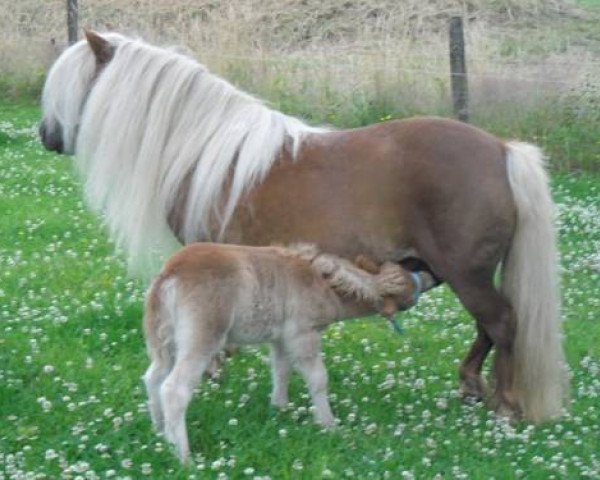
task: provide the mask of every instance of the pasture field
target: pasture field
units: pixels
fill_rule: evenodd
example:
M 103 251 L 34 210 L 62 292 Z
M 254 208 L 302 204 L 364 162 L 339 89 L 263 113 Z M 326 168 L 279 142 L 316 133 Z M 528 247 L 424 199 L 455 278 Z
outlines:
M 423 296 L 418 306 L 401 316 L 406 332 L 403 336 L 393 333 L 384 320 L 375 317 L 339 324 L 327 330 L 324 343 L 332 407 L 342 424 L 338 430 L 328 433 L 313 425 L 306 388 L 297 375 L 293 378 L 288 411 L 278 412 L 268 407 L 270 375 L 264 349 L 248 349 L 228 360 L 218 380 L 203 382 L 188 411 L 188 423 L 194 456 L 192 465 L 182 468 L 164 441 L 153 433 L 145 404 L 145 394 L 140 378 L 148 364 L 141 329 L 143 286 L 127 277 L 123 260 L 115 253 L 98 219 L 86 210 L 71 159 L 44 152 L 35 136 L 39 107 L 25 103 L 0 105 L 0 479 L 45 478 L 93 479 L 98 478 L 263 478 L 281 479 L 348 478 L 450 478 L 497 479 L 600 478 L 600 177 L 590 174 L 556 174 L 552 183 L 557 204 L 562 258 L 562 290 L 567 354 L 572 373 L 570 410 L 561 420 L 542 425 L 512 424 L 496 418 L 482 404 L 464 405 L 457 396 L 457 367 L 474 336 L 473 322 L 445 286 Z

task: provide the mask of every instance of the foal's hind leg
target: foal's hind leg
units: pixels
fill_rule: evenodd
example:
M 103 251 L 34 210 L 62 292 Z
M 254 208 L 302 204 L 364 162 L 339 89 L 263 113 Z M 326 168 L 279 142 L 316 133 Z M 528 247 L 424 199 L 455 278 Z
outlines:
M 479 328 L 483 330 L 496 347 L 496 355 L 494 365 L 494 374 L 496 381 L 495 399 L 497 412 L 502 415 L 513 416 L 518 414 L 518 408 L 513 389 L 513 366 L 514 344 L 516 332 L 516 319 L 512 308 L 508 302 L 496 289 L 493 283 L 493 272 L 480 272 L 459 278 L 454 278 L 451 285 L 467 310 L 475 317 Z M 477 355 L 478 350 L 476 345 L 476 354 L 472 362 L 476 366 L 486 357 L 482 356 L 483 350 Z M 466 364 L 470 364 L 468 357 Z M 487 348 L 487 343 L 482 346 Z
M 144 375 L 144 382 L 146 386 L 148 397 L 148 406 L 153 424 L 158 432 L 164 432 L 164 420 L 163 409 L 160 398 L 160 387 L 172 367 L 172 364 L 167 364 L 160 359 L 154 359 Z
M 163 406 L 165 434 L 167 439 L 175 445 L 179 457 L 184 463 L 189 455 L 189 446 L 185 420 L 186 411 L 195 387 L 210 364 L 214 356 L 223 346 L 225 342 L 225 332 L 214 327 L 224 324 L 213 318 L 213 323 L 205 322 L 196 313 L 192 314 L 181 311 L 178 320 L 179 329 L 175 336 L 175 344 L 176 358 L 173 368 L 160 387 L 160 398 Z
M 178 357 L 173 369 L 163 383 L 160 389 L 160 394 L 164 415 L 164 431 L 167 439 L 175 445 L 178 456 L 182 462 L 186 462 L 189 455 L 189 445 L 185 420 L 186 410 L 195 388 L 212 359 L 214 352 L 197 351 L 199 352 L 190 352 Z

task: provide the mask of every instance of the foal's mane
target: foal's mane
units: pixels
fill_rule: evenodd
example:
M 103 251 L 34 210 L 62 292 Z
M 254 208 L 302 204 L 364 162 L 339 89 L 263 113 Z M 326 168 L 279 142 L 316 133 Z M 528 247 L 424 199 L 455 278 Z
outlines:
M 167 218 L 184 186 L 189 184 L 181 234 L 186 243 L 193 241 L 219 241 L 242 195 L 263 179 L 284 147 L 295 157 L 305 134 L 321 130 L 269 108 L 259 100 L 241 91 L 208 70 L 192 58 L 173 49 L 158 48 L 135 39 L 121 38 L 116 44 L 114 56 L 97 78 L 84 107 L 76 148 L 78 165 L 86 180 L 86 195 L 92 207 L 103 212 L 114 239 L 128 252 L 132 268 L 139 267 L 162 251 L 163 245 L 174 241 L 167 224 Z

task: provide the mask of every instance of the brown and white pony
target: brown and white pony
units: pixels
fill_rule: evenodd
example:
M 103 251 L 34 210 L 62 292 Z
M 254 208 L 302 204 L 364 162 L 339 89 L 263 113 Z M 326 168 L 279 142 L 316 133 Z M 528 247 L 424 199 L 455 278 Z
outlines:
M 440 280 L 447 283 L 476 321 L 477 336 L 460 369 L 461 392 L 481 398 L 485 389 L 480 369 L 492 346 L 497 350 L 494 367 L 496 411 L 538 422 L 561 414 L 566 395 L 566 370 L 561 343 L 556 239 L 553 224 L 554 212 L 542 155 L 534 145 L 502 141 L 472 126 L 442 118 L 418 118 L 394 121 L 351 130 L 318 129 L 274 110 L 215 75 L 187 55 L 112 33 L 101 35 L 89 32 L 86 39 L 68 48 L 49 71 L 43 94 L 42 142 L 49 149 L 75 155 L 89 204 L 103 213 L 113 238 L 128 254 L 132 266 L 141 265 L 180 242 L 211 241 L 252 245 L 314 243 L 323 251 L 351 259 L 362 253 L 380 262 L 391 261 L 429 270 Z M 501 287 L 495 287 L 494 276 L 498 266 L 502 265 Z
M 269 343 L 271 348 L 271 365 L 273 384 L 271 404 L 277 407 L 288 406 L 288 385 L 291 368 L 297 369 L 307 384 L 315 410 L 315 420 L 326 428 L 336 425 L 327 395 L 327 373 L 321 354 L 321 333 L 331 323 L 384 308 L 385 298 L 403 310 L 413 304 L 418 285 L 431 286 L 435 281 L 427 272 L 411 273 L 395 263 L 386 262 L 372 275 L 346 259 L 320 252 L 312 245 L 295 245 L 288 248 L 274 247 L 255 247 L 207 243 L 196 243 L 185 247 L 170 258 L 147 292 L 144 320 L 144 331 L 151 364 L 144 377 L 149 399 L 149 408 L 154 426 L 174 444 L 179 458 L 186 462 L 190 453 L 185 416 L 194 389 L 218 352 L 226 345 Z

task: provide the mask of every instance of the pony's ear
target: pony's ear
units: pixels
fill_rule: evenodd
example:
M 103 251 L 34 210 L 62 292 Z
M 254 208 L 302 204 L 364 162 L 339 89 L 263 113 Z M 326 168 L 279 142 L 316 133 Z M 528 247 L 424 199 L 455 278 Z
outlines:
M 107 64 L 113 57 L 115 48 L 107 40 L 97 33 L 93 31 L 85 29 L 85 35 L 89 45 L 93 52 L 99 65 Z

